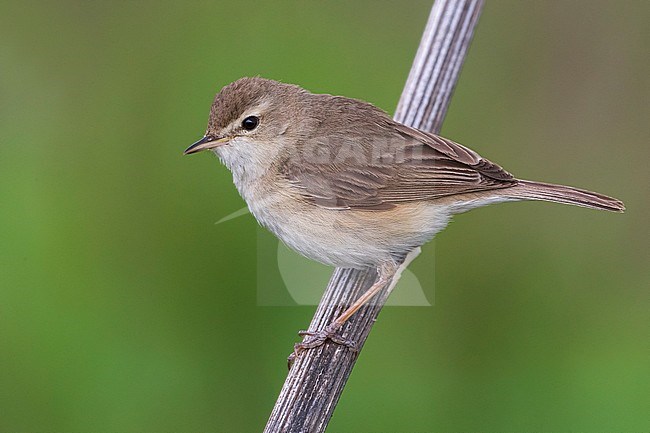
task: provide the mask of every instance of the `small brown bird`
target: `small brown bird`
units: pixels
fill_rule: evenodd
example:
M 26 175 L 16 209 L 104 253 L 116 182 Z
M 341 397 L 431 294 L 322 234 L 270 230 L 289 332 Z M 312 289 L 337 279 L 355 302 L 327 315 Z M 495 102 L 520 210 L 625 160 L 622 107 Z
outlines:
M 447 139 L 398 123 L 383 111 L 366 102 L 339 96 L 311 93 L 297 86 L 257 77 L 240 79 L 224 87 L 215 97 L 204 137 L 184 151 L 188 154 L 211 149 L 232 172 L 234 184 L 257 220 L 290 247 L 307 257 L 328 265 L 350 268 L 376 268 L 378 279 L 369 290 L 328 327 L 315 333 L 302 333 L 308 337 L 296 347 L 295 355 L 302 350 L 320 345 L 327 339 L 353 347 L 353 343 L 336 335 L 338 328 L 365 303 L 391 280 L 406 254 L 430 240 L 445 227 L 453 215 L 493 203 L 524 200 L 543 200 L 617 212 L 625 210 L 622 202 L 608 196 L 571 187 L 516 179 L 513 175 L 468 148 Z

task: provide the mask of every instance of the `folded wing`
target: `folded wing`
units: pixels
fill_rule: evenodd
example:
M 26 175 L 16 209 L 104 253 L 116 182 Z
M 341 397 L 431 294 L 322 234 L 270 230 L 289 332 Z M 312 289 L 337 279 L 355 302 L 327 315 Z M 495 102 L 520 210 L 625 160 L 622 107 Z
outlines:
M 293 160 L 286 163 L 284 173 L 288 180 L 298 189 L 305 199 L 325 208 L 340 209 L 380 210 L 390 209 L 400 202 L 427 201 L 465 193 L 487 191 L 510 187 L 517 184 L 517 180 L 501 167 L 483 158 L 472 150 L 452 141 L 393 122 L 384 130 L 384 134 L 364 143 L 352 144 L 359 148 L 329 143 L 334 149 L 331 161 L 320 162 L 300 161 Z M 340 158 L 341 154 L 352 151 L 349 157 Z

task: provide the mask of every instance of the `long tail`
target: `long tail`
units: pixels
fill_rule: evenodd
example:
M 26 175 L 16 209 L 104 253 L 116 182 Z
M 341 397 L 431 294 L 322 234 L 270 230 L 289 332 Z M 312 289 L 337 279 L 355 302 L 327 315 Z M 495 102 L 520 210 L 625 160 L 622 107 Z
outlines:
M 623 212 L 625 209 L 623 202 L 617 199 L 600 194 L 567 186 L 530 181 L 520 181 L 517 185 L 502 191 L 502 194 L 514 199 L 537 200 L 555 202 L 574 205 L 583 207 L 616 212 Z

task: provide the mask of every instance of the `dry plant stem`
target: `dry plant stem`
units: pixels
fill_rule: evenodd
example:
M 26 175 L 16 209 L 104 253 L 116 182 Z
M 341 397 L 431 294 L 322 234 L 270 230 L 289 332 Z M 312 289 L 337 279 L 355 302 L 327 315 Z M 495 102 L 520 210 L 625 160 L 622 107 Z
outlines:
M 411 70 L 395 114 L 395 119 L 410 126 L 434 132 L 439 131 L 483 5 L 483 0 L 438 0 L 434 4 Z M 264 431 L 269 432 L 302 432 L 317 433 L 324 432 L 359 353 L 328 341 L 324 344 L 304 352 L 297 357 L 289 373 Z M 311 331 L 324 329 L 360 298 L 373 284 L 377 278 L 376 271 L 363 271 L 336 268 L 309 327 Z M 361 349 L 379 313 L 398 277 L 373 297 L 372 301 L 360 308 L 338 331 L 342 338 L 356 341 L 357 349 Z

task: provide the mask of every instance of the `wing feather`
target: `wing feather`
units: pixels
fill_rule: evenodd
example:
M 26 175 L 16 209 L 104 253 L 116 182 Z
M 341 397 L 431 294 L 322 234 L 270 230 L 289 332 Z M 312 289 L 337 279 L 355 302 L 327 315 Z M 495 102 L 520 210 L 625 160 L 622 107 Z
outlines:
M 444 197 L 473 192 L 487 191 L 513 186 L 518 182 L 512 175 L 496 164 L 482 157 L 472 150 L 450 140 L 391 121 L 391 122 L 374 141 L 359 142 L 356 151 L 363 155 L 378 154 L 377 158 L 322 163 L 288 160 L 284 168 L 284 174 L 291 183 L 296 186 L 305 199 L 323 207 L 334 209 L 350 209 L 383 210 L 392 208 L 398 203 L 418 201 L 431 201 Z M 372 143 L 391 143 L 379 152 L 372 148 Z M 346 152 L 350 152 L 350 143 L 346 143 Z M 330 143 L 336 151 L 337 146 Z

